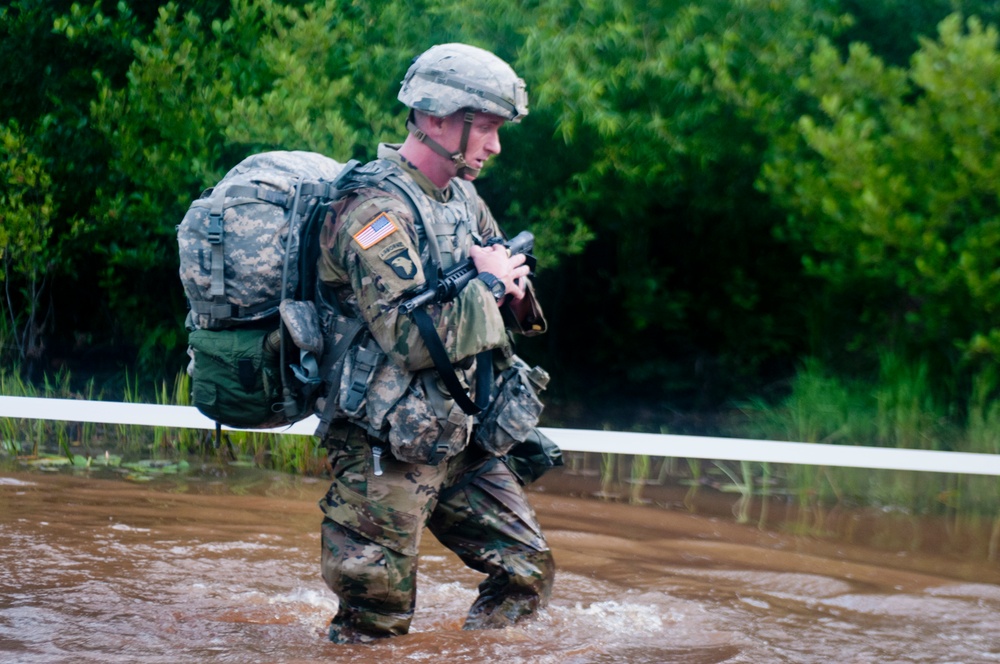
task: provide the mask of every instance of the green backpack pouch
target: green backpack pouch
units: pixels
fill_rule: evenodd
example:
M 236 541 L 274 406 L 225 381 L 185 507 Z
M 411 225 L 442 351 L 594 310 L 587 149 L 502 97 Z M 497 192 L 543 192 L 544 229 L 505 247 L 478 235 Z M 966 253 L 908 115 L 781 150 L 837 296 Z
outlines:
M 279 353 L 280 330 L 266 327 L 244 327 L 224 330 L 197 329 L 189 333 L 189 345 L 193 359 L 191 367 L 192 399 L 196 407 L 206 416 L 231 426 L 243 428 L 277 426 L 286 421 L 281 411 L 281 390 Z

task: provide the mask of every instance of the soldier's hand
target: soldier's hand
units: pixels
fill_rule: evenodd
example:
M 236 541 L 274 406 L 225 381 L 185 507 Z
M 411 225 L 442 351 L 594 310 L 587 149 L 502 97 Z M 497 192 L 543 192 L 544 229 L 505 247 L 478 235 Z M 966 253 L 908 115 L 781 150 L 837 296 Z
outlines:
M 487 247 L 473 246 L 469 252 L 478 272 L 487 272 L 492 274 L 504 283 L 508 296 L 515 302 L 521 300 L 525 294 L 525 280 L 531 269 L 525 264 L 526 258 L 523 254 L 510 255 L 507 249 L 501 244 L 495 244 Z

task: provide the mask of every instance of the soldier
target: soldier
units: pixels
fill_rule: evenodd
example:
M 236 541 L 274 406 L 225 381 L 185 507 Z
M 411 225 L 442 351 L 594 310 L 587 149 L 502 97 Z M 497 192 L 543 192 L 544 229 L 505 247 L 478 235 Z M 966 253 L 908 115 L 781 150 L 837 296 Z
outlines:
M 479 274 L 454 300 L 425 308 L 461 385 L 473 392 L 477 370 L 495 358 L 497 368 L 516 371 L 522 364 L 513 353 L 507 331 L 526 334 L 543 333 L 546 325 L 527 275 L 526 259 L 488 241 L 502 236 L 497 223 L 471 183 L 489 159 L 500 151 L 499 128 L 528 114 L 524 82 L 496 55 L 465 44 L 435 45 L 412 62 L 397 98 L 411 109 L 403 145 L 380 145 L 377 160 L 356 169 L 346 180 L 349 191 L 336 205 L 321 233 L 319 313 L 329 339 L 341 320 L 361 320 L 364 330 L 345 363 L 336 409 L 326 440 L 333 483 L 320 505 L 323 511 L 321 568 L 324 580 L 340 599 L 328 636 L 336 643 L 357 643 L 407 633 L 415 608 L 417 555 L 424 526 L 470 567 L 487 575 L 464 623 L 464 629 L 503 628 L 531 615 L 548 602 L 554 575 L 553 557 L 518 479 L 496 458 L 504 452 L 503 443 L 491 443 L 492 435 L 476 436 L 475 421 L 448 392 L 414 320 L 397 312 L 400 303 L 428 286 L 441 271 L 471 256 Z M 505 423 L 507 431 L 536 425 L 540 403 L 516 410 L 534 412 L 534 421 Z

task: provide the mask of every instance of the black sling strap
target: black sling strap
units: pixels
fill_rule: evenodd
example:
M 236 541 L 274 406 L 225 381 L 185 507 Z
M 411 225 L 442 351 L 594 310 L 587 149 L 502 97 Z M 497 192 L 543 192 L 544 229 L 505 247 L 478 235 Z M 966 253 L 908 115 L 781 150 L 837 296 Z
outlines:
M 493 384 L 492 351 L 484 351 L 476 355 L 476 399 L 474 403 L 461 384 L 450 361 L 429 315 L 423 308 L 417 308 L 411 314 L 439 374 L 450 395 L 466 414 L 475 415 L 484 410 L 489 403 Z

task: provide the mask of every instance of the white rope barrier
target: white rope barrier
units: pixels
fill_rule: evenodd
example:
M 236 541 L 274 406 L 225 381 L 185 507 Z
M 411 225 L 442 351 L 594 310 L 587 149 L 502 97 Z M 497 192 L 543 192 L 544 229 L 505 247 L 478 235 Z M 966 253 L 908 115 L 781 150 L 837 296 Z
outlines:
M 667 457 L 745 461 L 1000 476 L 1000 455 L 790 442 L 664 434 L 649 434 L 590 430 L 543 428 L 543 432 L 555 441 L 563 450 Z M 193 407 L 61 399 L 0 396 L 0 418 L 35 419 L 214 430 L 216 424 Z M 313 435 L 318 419 L 310 417 L 289 427 L 265 430 L 279 434 Z

